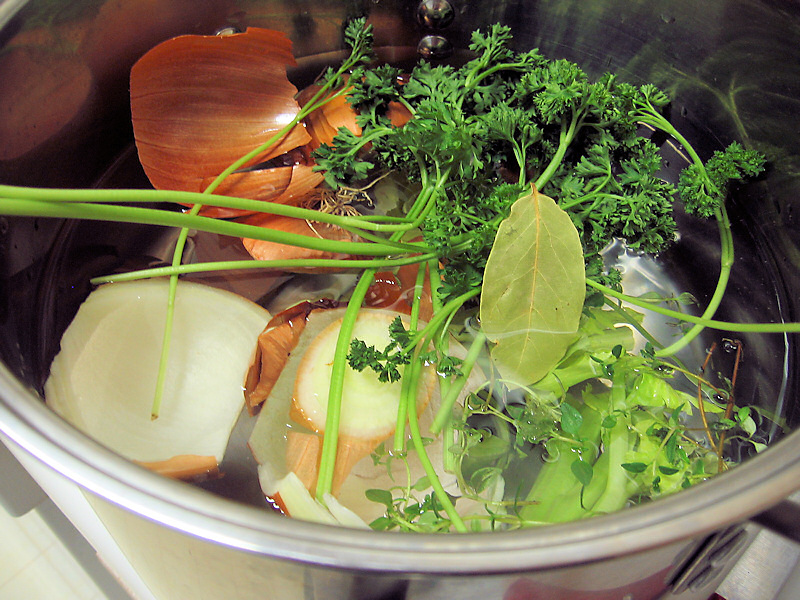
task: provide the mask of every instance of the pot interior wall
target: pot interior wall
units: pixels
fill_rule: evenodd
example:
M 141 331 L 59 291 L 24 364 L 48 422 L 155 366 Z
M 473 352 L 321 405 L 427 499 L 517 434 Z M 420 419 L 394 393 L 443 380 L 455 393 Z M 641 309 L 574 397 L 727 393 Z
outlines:
M 653 82 L 673 95 L 672 116 L 677 126 L 705 157 L 735 139 L 768 154 L 770 165 L 766 178 L 733 191 L 731 208 L 737 251 L 732 288 L 717 318 L 734 321 L 800 321 L 800 215 L 800 2 L 714 0 L 698 3 L 657 0 L 539 0 L 535 2 L 472 2 L 453 0 L 455 21 L 442 31 L 428 30 L 416 20 L 417 3 L 400 1 L 290 2 L 262 0 L 97 0 L 53 2 L 33 0 L 11 15 L 9 2 L 0 4 L 0 19 L 7 19 L 0 33 L 0 183 L 48 187 L 148 187 L 133 150 L 127 92 L 129 68 L 140 55 L 160 41 L 181 33 L 211 33 L 225 26 L 259 26 L 284 30 L 292 39 L 302 66 L 291 75 L 300 83 L 310 78 L 318 55 L 340 48 L 341 22 L 349 16 L 368 13 L 387 56 L 407 58 L 426 34 L 439 34 L 453 46 L 456 60 L 468 44 L 470 30 L 498 21 L 510 24 L 519 48 L 539 47 L 546 56 L 574 60 L 594 76 L 610 69 L 632 83 Z M 7 368 L 34 390 L 40 393 L 60 336 L 89 290 L 89 277 L 167 257 L 171 232 L 151 228 L 59 222 L 44 219 L 4 218 L 0 222 L 0 354 Z M 736 393 L 741 400 L 781 414 L 790 431 L 798 418 L 796 373 L 800 371 L 799 359 L 789 336 L 742 336 L 747 358 Z M 658 268 L 678 289 L 691 291 L 702 305 L 712 293 L 719 261 L 716 226 L 682 222 L 682 240 L 658 259 Z M 782 429 L 769 425 L 762 431 L 763 440 L 781 437 Z M 701 364 L 703 348 L 688 357 L 689 364 Z M 676 168 L 682 160 L 676 153 L 670 160 Z

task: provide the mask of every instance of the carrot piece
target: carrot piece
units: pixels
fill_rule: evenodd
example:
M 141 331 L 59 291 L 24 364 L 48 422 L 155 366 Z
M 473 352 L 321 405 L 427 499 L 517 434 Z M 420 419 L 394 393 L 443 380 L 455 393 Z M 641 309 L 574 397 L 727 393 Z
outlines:
M 306 130 L 312 139 L 309 145 L 314 150 L 324 144 L 329 145 L 333 143 L 333 139 L 340 128 L 345 127 L 357 136 L 361 136 L 361 128 L 356 121 L 357 114 L 352 108 L 347 99 L 347 95 L 341 95 L 329 100 L 327 104 L 312 112 L 304 120 Z M 297 97 L 298 103 L 303 107 L 320 89 L 320 85 L 313 84 L 300 92 Z
M 294 472 L 313 496 L 315 492 L 322 449 L 323 436 L 295 431 L 289 431 L 287 435 L 287 446 L 286 453 L 287 469 Z M 332 495 L 337 495 L 344 481 L 356 464 L 371 453 L 384 439 L 377 439 L 367 440 L 348 436 L 340 436 L 337 448 L 334 477 L 332 487 Z
M 197 482 L 217 478 L 221 476 L 215 456 L 183 455 L 177 455 L 166 460 L 149 462 L 135 461 L 142 466 L 161 475 L 180 480 Z
M 407 315 L 411 314 L 417 275 L 419 268 L 418 264 L 400 266 L 396 274 L 389 272 L 382 272 L 376 273 L 373 283 L 368 290 L 365 299 L 365 306 L 396 311 Z M 424 321 L 430 320 L 433 312 L 429 278 L 427 274 L 428 270 L 427 265 L 420 302 L 420 318 Z

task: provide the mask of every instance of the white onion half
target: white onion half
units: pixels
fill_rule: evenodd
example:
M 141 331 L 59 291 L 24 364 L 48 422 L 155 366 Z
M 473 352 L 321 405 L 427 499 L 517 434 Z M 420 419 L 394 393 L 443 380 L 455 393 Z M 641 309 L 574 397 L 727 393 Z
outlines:
M 148 280 L 104 285 L 93 292 L 82 305 L 62 338 L 60 352 L 55 358 L 45 388 L 46 403 L 76 427 L 127 458 L 142 462 L 163 461 L 179 455 L 213 456 L 221 461 L 232 429 L 243 406 L 243 382 L 254 352 L 258 336 L 270 319 L 269 313 L 258 305 L 232 293 L 195 283 L 178 282 L 174 320 L 163 400 L 159 419 L 151 420 L 151 410 L 158 370 L 167 309 L 168 280 Z

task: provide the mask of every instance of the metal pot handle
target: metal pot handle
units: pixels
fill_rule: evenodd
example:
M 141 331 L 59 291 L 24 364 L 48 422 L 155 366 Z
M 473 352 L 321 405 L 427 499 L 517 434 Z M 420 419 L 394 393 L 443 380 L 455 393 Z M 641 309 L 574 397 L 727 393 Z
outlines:
M 752 522 L 796 543 L 800 545 L 800 494 L 795 494 L 770 508 L 750 518 Z

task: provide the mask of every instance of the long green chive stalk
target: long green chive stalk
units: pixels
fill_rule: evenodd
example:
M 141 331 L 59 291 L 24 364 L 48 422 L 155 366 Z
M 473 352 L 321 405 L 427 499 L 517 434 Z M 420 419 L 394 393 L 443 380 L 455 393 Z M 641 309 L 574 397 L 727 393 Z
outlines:
M 0 198 L 16 201 L 36 200 L 52 204 L 65 203 L 98 204 L 138 204 L 142 203 L 193 204 L 235 209 L 308 220 L 367 231 L 391 233 L 399 231 L 408 231 L 418 226 L 407 217 L 396 217 L 381 215 L 337 215 L 303 207 L 251 199 L 194 192 L 163 190 L 113 189 L 75 189 L 33 188 L 0 184 Z
M 132 223 L 192 229 L 234 237 L 241 237 L 263 240 L 305 248 L 347 254 L 377 256 L 389 256 L 398 252 L 396 243 L 390 246 L 376 243 L 352 242 L 322 239 L 315 237 L 269 229 L 257 226 L 166 210 L 73 202 L 67 203 L 53 203 L 45 201 L 12 198 L 3 198 L 2 213 L 8 215 L 35 217 L 48 217 Z M 408 244 L 407 251 L 423 252 L 428 248 L 417 244 Z
M 323 501 L 325 494 L 331 493 L 338 443 L 338 434 L 345 375 L 347 366 L 346 356 L 350 345 L 356 320 L 367 291 L 373 280 L 376 269 L 372 268 L 364 271 L 352 294 L 341 323 L 331 369 L 331 377 L 327 405 L 325 432 L 323 438 L 316 493 L 317 500 Z
M 157 419 L 160 413 L 167 373 L 167 367 L 173 327 L 178 278 L 178 274 L 170 274 L 169 281 L 167 307 L 164 332 L 162 342 L 162 346 L 153 401 L 151 408 L 151 419 Z M 188 229 L 183 228 L 180 232 L 176 242 L 172 263 L 173 267 L 179 266 L 182 261 L 183 253 L 188 235 Z M 201 204 L 196 204 L 189 212 L 189 216 L 195 216 L 201 208 Z

